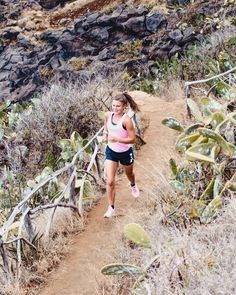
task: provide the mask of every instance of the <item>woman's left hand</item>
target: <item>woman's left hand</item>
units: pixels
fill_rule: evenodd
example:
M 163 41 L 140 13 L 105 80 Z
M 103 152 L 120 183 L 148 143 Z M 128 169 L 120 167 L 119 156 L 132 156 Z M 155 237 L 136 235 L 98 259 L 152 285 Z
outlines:
M 119 142 L 119 138 L 112 136 L 108 136 L 108 141 L 113 142 Z

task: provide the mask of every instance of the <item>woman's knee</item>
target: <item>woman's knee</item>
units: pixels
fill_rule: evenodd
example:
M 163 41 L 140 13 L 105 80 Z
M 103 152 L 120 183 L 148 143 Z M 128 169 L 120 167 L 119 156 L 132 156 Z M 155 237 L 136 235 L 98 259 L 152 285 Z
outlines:
M 108 179 L 107 178 L 106 183 L 109 187 L 114 187 L 115 185 L 115 180 L 113 179 Z

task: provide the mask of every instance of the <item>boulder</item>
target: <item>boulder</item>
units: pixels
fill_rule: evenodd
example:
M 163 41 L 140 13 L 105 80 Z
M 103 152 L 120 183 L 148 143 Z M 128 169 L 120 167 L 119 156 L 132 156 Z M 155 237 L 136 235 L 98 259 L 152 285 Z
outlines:
M 108 43 L 109 36 L 109 32 L 107 31 L 111 28 L 110 27 L 106 27 L 102 28 L 97 27 L 97 28 L 92 29 L 88 34 L 90 38 L 99 42 L 99 43 L 106 44 Z
M 100 51 L 97 57 L 97 59 L 101 60 L 102 61 L 103 61 L 115 58 L 117 52 L 117 48 L 116 46 L 112 46 L 110 47 L 105 48 L 101 51 Z
M 177 54 L 182 53 L 182 51 L 183 51 L 181 47 L 177 45 L 173 45 L 175 46 L 169 51 L 169 57 L 171 57 Z
M 83 22 L 84 22 L 86 21 L 86 17 L 84 16 L 81 17 L 75 20 L 74 24 L 74 28 L 75 34 L 79 34 L 80 36 L 80 32 L 85 32 L 85 30 L 82 26 Z
M 42 7 L 47 9 L 51 9 L 57 6 L 57 5 L 65 3 L 68 0 L 39 0 L 39 3 Z
M 17 36 L 17 39 L 19 46 L 26 48 L 29 48 L 31 45 L 30 41 L 27 39 L 26 39 L 24 35 L 20 34 Z
M 150 14 L 146 16 L 146 29 L 151 33 L 156 33 L 159 29 L 163 25 L 167 24 L 167 20 L 165 16 L 163 14 L 156 12 L 151 14 Z
M 74 36 L 67 34 L 63 34 L 59 41 L 59 43 L 61 46 L 66 52 L 67 57 L 72 57 L 73 55 L 77 57 L 81 55 L 80 52 L 80 51 L 84 46 L 86 41 L 78 36 Z
M 12 40 L 16 39 L 16 37 L 20 34 L 22 30 L 15 29 L 11 28 L 7 28 L 9 29 L 6 29 L 0 32 L 0 38 L 1 38 L 12 41 Z
M 177 44 L 179 44 L 183 38 L 183 36 L 182 32 L 178 29 L 176 30 L 175 30 L 171 32 L 168 34 L 169 38 Z
M 53 44 L 57 42 L 63 33 L 62 30 L 50 30 L 46 31 L 40 34 L 40 39 L 49 43 L 52 43 Z
M 141 17 L 133 17 L 131 18 L 123 24 L 123 27 L 127 30 L 133 32 L 131 33 L 139 34 L 143 34 L 141 33 L 145 32 L 146 27 L 145 26 L 145 17 L 143 16 L 139 16 Z
M 167 0 L 167 5 L 186 5 L 191 3 L 191 0 Z
M 191 27 L 186 28 L 183 32 L 183 36 L 182 40 L 178 43 L 181 45 L 183 45 L 187 43 L 194 42 L 196 39 L 195 32 L 193 28 Z
M 22 86 L 22 87 L 15 90 L 16 91 L 11 92 L 11 95 L 7 98 L 10 99 L 11 101 L 15 101 L 15 102 L 23 100 L 27 100 L 31 98 L 37 87 L 36 85 L 32 83 L 32 81 L 26 85 Z

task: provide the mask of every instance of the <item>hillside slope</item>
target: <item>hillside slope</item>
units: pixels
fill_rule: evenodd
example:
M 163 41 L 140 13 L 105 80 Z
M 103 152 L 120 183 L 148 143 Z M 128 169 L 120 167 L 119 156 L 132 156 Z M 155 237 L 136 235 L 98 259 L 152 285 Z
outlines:
M 101 267 L 111 262 L 111 254 L 115 252 L 122 235 L 121 231 L 124 224 L 134 221 L 136 212 L 143 206 L 153 188 L 157 185 L 156 178 L 159 173 L 165 173 L 167 160 L 173 151 L 173 145 L 174 141 L 173 132 L 160 124 L 164 116 L 174 116 L 182 120 L 185 113 L 183 100 L 177 100 L 169 102 L 164 101 L 159 98 L 140 92 L 134 92 L 133 95 L 135 99 L 141 107 L 141 111 L 150 118 L 150 124 L 145 135 L 146 145 L 138 152 L 135 169 L 137 180 L 141 190 L 141 195 L 138 200 L 134 200 L 131 195 L 129 190 L 128 183 L 124 175 L 120 176 L 117 182 L 117 201 L 116 205 L 117 217 L 111 220 L 104 219 L 103 215 L 107 205 L 106 197 L 104 196 L 96 207 L 90 213 L 87 227 L 81 235 L 74 237 L 74 241 L 70 253 L 57 270 L 49 276 L 48 285 L 37 294 L 44 295 L 73 295 L 77 294 L 81 295 L 102 294 L 96 291 L 98 283 L 105 279 L 100 273 Z

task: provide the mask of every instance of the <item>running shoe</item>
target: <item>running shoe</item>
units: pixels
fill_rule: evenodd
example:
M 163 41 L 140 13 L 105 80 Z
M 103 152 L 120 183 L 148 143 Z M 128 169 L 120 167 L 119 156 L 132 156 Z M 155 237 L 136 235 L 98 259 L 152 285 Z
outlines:
M 131 186 L 131 191 L 134 198 L 140 197 L 139 196 L 140 192 L 138 187 L 136 183 L 134 186 Z
M 115 215 L 115 209 L 114 209 L 110 206 L 108 206 L 108 208 L 105 214 L 104 213 L 104 218 L 110 218 Z

